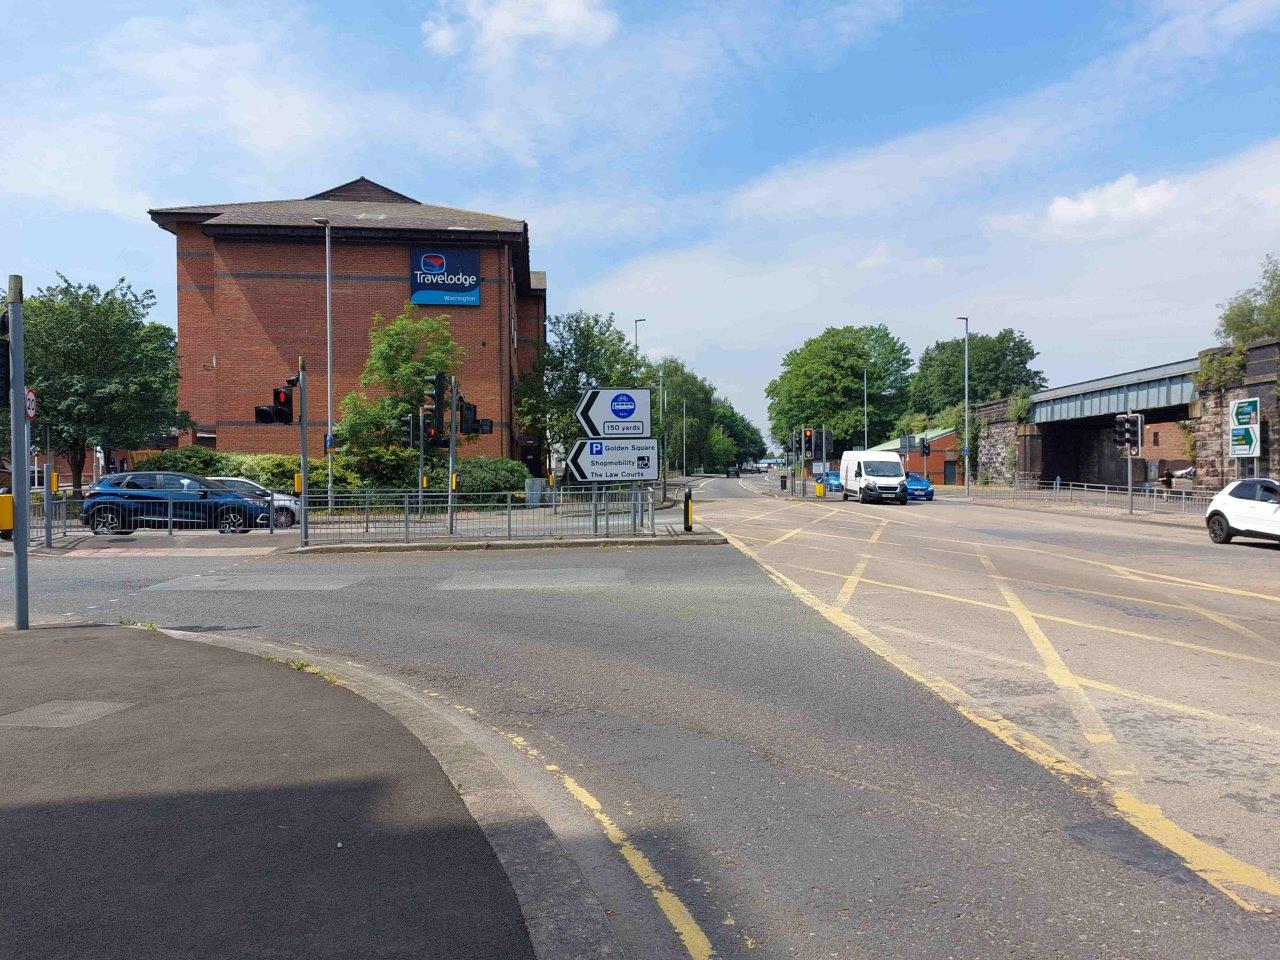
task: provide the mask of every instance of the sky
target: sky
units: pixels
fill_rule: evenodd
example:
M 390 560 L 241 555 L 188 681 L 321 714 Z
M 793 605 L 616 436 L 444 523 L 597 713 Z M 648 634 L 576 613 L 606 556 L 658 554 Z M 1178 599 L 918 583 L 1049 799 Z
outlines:
M 29 291 L 63 275 L 105 285 L 120 277 L 158 294 L 155 319 L 175 324 L 174 239 L 147 220 L 148 207 L 305 196 L 362 175 L 421 200 L 528 220 L 534 268 L 548 270 L 550 311 L 612 312 L 629 335 L 638 316 L 644 352 L 681 357 L 763 428 L 766 387 L 787 351 L 831 325 L 884 323 L 918 352 L 961 331 L 956 315 L 968 315 L 975 333 L 1011 326 L 1030 336 L 1052 385 L 1185 358 L 1211 343 L 1220 303 L 1258 278 L 1262 259 L 1280 244 L 1280 0 L 1018 0 L 768 0 L 672 3 L 613 0 L 388 0 L 384 2 L 0 3 L 8 37 L 0 90 L 7 120 L 0 150 L 0 273 L 23 273 Z

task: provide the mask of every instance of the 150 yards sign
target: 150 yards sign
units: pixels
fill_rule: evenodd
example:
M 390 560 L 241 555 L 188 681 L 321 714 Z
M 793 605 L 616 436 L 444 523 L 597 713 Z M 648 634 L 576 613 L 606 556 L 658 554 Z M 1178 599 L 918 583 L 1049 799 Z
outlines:
M 651 410 L 650 389 L 590 389 L 585 391 L 576 411 L 577 417 L 588 437 L 618 437 L 645 438 L 651 435 Z

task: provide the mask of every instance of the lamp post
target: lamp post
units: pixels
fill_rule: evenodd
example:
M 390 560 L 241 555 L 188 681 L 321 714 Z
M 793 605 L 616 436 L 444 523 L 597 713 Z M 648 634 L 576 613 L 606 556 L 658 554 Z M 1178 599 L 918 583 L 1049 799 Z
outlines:
M 864 450 L 869 450 L 868 402 L 867 370 L 864 366 Z
M 639 323 L 646 322 L 646 318 L 636 318 L 634 321 L 634 346 L 638 351 L 638 327 Z
M 333 455 L 332 451 L 333 423 L 333 350 L 332 327 L 332 282 L 331 259 L 331 225 L 328 217 L 313 217 L 313 221 L 324 228 L 325 254 L 325 296 L 326 330 L 326 428 L 325 447 L 327 467 L 327 493 L 329 510 L 333 508 Z
M 963 321 L 964 325 L 964 433 L 962 445 L 964 460 L 965 485 L 966 497 L 971 495 L 970 412 L 969 387 L 969 317 L 958 317 L 955 319 Z

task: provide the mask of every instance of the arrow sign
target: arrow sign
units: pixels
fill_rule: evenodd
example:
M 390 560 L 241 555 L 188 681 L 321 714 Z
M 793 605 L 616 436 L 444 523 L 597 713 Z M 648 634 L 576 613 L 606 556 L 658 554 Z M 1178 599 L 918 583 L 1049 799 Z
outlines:
M 652 433 L 650 389 L 628 388 L 624 389 L 591 389 L 584 392 L 576 411 L 577 418 L 589 437 L 613 437 L 648 438 Z
M 1234 426 L 1254 426 L 1258 424 L 1259 408 L 1259 401 L 1256 397 L 1243 400 L 1233 401 L 1231 405 L 1231 418 Z
M 568 459 L 568 466 L 573 477 L 580 482 L 633 481 L 652 481 L 658 478 L 658 452 L 657 441 L 652 439 L 634 440 L 582 439 L 576 441 Z
M 1260 456 L 1260 434 L 1252 427 L 1233 427 L 1231 431 L 1229 453 L 1231 457 L 1241 457 L 1246 458 Z

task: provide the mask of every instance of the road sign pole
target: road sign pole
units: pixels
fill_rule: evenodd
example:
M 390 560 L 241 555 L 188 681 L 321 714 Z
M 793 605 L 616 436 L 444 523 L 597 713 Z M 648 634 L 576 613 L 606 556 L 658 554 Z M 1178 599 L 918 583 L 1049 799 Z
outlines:
M 8 301 L 10 352 L 11 473 L 13 494 L 13 536 L 15 596 L 14 621 L 16 629 L 29 630 L 28 596 L 29 484 L 27 467 L 28 447 L 26 439 L 25 380 L 23 326 L 23 289 L 21 275 L 10 275 L 8 287 Z

